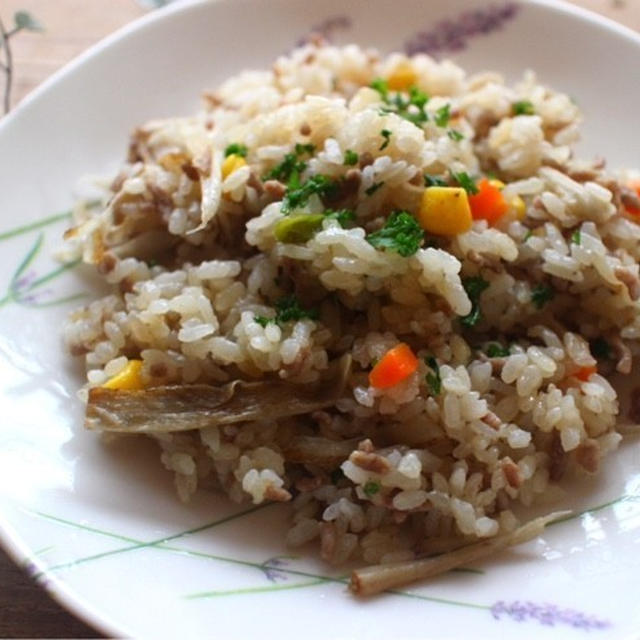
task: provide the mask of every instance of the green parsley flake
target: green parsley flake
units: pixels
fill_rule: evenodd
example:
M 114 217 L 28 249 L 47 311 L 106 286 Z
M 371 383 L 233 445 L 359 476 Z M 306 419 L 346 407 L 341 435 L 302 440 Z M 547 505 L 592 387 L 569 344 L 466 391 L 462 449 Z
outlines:
M 275 319 L 273 318 L 269 318 L 265 316 L 258 315 L 254 315 L 254 321 L 264 328 L 270 323 L 275 323 Z
M 344 166 L 354 166 L 358 163 L 359 159 L 359 154 L 352 150 L 346 149 L 344 156 Z
M 429 368 L 430 372 L 426 374 L 425 379 L 430 390 L 432 396 L 438 396 L 441 392 L 442 382 L 438 363 L 434 357 L 430 356 L 424 359 L 425 363 Z
M 379 483 L 374 481 L 368 481 L 363 488 L 364 493 L 369 497 L 371 497 L 379 492 L 381 487 Z
M 380 133 L 383 138 L 384 138 L 384 142 L 382 144 L 379 148 L 379 150 L 384 150 L 389 144 L 392 133 L 390 130 L 386 129 L 382 129 Z
M 290 295 L 282 298 L 275 303 L 276 314 L 275 321 L 279 324 L 283 324 L 287 322 L 308 319 L 316 320 L 318 317 L 318 313 L 316 309 L 307 310 L 301 307 L 300 303 L 294 295 Z
M 347 228 L 348 225 L 355 220 L 355 211 L 348 209 L 342 209 L 336 211 L 332 210 L 328 210 L 324 211 L 324 217 L 328 219 L 336 219 L 342 228 Z
M 321 197 L 326 196 L 335 191 L 337 184 L 333 180 L 326 176 L 320 174 L 310 177 L 304 184 L 300 185 L 298 181 L 294 183 L 290 182 L 284 198 L 281 210 L 283 213 L 287 213 L 306 204 L 311 196 L 315 194 Z
M 426 187 L 433 186 L 442 186 L 446 187 L 448 184 L 445 179 L 440 177 L 427 174 L 424 174 L 424 183 Z
M 498 343 L 490 343 L 487 348 L 486 352 L 488 357 L 491 358 L 506 357 L 510 355 L 510 347 L 504 347 Z
M 532 102 L 527 100 L 517 101 L 512 104 L 512 110 L 514 115 L 533 115 L 535 111 L 534 106 Z
M 378 231 L 368 235 L 366 238 L 371 245 L 378 249 L 384 249 L 392 251 L 404 257 L 409 257 L 417 252 L 424 238 L 424 232 L 414 217 L 406 211 L 397 210 L 391 213 L 387 219 L 383 228 Z
M 571 238 L 571 242 L 577 245 L 581 245 L 581 234 L 580 230 L 577 230 L 572 233 Z
M 388 97 L 389 91 L 388 83 L 385 79 L 381 78 L 375 78 L 371 83 L 370 87 L 378 92 L 382 98 L 386 101 Z
M 523 242 L 527 242 L 527 240 L 533 236 L 533 232 L 532 230 L 528 230 L 523 239 Z
M 489 282 L 478 276 L 463 279 L 462 284 L 471 302 L 472 306 L 471 312 L 467 315 L 460 318 L 462 325 L 469 328 L 474 327 L 482 317 L 481 311 L 479 303 L 481 293 L 488 288 Z
M 227 157 L 232 154 L 237 155 L 242 157 L 246 157 L 248 152 L 248 148 L 244 144 L 236 143 L 232 143 L 226 147 L 224 154 L 226 158 Z
M 457 183 L 469 194 L 473 195 L 478 193 L 478 188 L 475 182 L 466 172 L 462 172 L 456 173 L 452 172 L 452 176 Z
M 456 130 L 450 128 L 447 132 L 448 137 L 453 140 L 457 142 L 458 142 L 464 139 L 464 135 L 460 132 Z
M 604 338 L 600 337 L 590 343 L 590 347 L 592 355 L 599 359 L 611 359 L 612 351 L 611 347 L 607 341 Z
M 298 181 L 300 175 L 306 168 L 306 163 L 300 160 L 300 156 L 311 154 L 316 150 L 314 144 L 296 144 L 294 152 L 286 154 L 282 162 L 270 170 L 262 179 L 265 180 L 273 179 L 287 182 L 293 179 L 294 182 Z
M 541 284 L 532 288 L 531 295 L 531 300 L 534 305 L 537 309 L 542 309 L 543 306 L 553 298 L 555 294 L 555 290 L 551 287 L 547 285 Z
M 368 196 L 372 195 L 379 189 L 384 185 L 384 182 L 377 182 L 379 183 L 375 183 L 365 190 L 365 194 Z
M 423 109 L 429 100 L 429 96 L 424 92 L 414 85 L 409 88 L 409 103 L 419 109 Z
M 435 112 L 434 121 L 436 125 L 443 128 L 447 126 L 451 117 L 450 110 L 451 105 L 448 103 L 441 107 Z

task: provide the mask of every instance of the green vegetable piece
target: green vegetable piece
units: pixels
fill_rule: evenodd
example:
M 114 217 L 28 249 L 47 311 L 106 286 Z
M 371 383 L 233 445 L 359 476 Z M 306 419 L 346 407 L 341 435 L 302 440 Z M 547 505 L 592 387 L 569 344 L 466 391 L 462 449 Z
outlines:
M 429 100 L 429 96 L 424 92 L 414 85 L 409 88 L 409 102 L 413 105 L 422 110 Z
M 458 173 L 452 172 L 452 176 L 456 182 L 470 194 L 474 195 L 478 193 L 478 188 L 474 180 L 465 172 L 460 172 Z
M 456 130 L 450 128 L 447 132 L 448 137 L 453 140 L 456 141 L 460 141 L 464 139 L 464 135 L 460 132 Z
M 505 357 L 510 355 L 510 347 L 504 347 L 498 343 L 491 343 L 487 348 L 487 357 L 492 358 Z
M 322 222 L 324 219 L 324 214 L 301 214 L 285 217 L 277 222 L 274 229 L 274 235 L 279 242 L 290 244 L 302 244 L 307 242 L 322 226 Z
M 534 106 L 532 102 L 527 100 L 517 101 L 512 104 L 512 110 L 514 115 L 533 115 L 535 111 Z
M 371 245 L 378 249 L 385 249 L 395 252 L 404 257 L 409 257 L 417 252 L 424 238 L 424 232 L 414 217 L 406 211 L 396 210 L 390 214 L 385 223 L 384 227 L 378 231 L 368 235 L 366 238 Z
M 448 124 L 451 116 L 450 111 L 451 105 L 448 103 L 441 107 L 435 112 L 434 121 L 438 127 L 446 127 Z
M 542 309 L 546 303 L 550 301 L 554 297 L 555 293 L 554 289 L 547 285 L 540 284 L 533 287 L 531 291 L 531 301 L 537 309 Z
M 429 356 L 424 359 L 425 363 L 431 370 L 425 377 L 426 382 L 430 390 L 432 396 L 438 396 L 441 392 L 442 382 L 438 363 L 433 356 Z
M 294 295 L 290 295 L 282 298 L 275 303 L 276 315 L 275 321 L 279 324 L 283 324 L 287 322 L 308 319 L 316 320 L 319 316 L 317 309 L 307 310 L 301 307 L 300 303 Z
M 390 130 L 386 129 L 382 129 L 380 133 L 384 140 L 382 144 L 379 148 L 379 150 L 384 150 L 389 144 L 392 133 Z
M 293 183 L 290 181 L 281 209 L 283 213 L 287 213 L 298 207 L 304 206 L 312 195 L 316 194 L 322 197 L 331 194 L 337 187 L 337 183 L 325 175 L 316 175 L 311 177 L 303 184 L 299 186 L 299 182 Z
M 553 298 L 555 294 L 555 290 L 551 287 L 547 285 L 541 284 L 533 287 L 531 294 L 531 300 L 534 305 L 537 309 L 542 309 L 543 306 Z
M 446 180 L 440 177 L 427 174 L 424 174 L 424 183 L 426 187 L 433 186 L 448 186 Z
M 371 83 L 370 87 L 378 92 L 382 98 L 386 101 L 387 97 L 388 97 L 389 91 L 388 83 L 385 79 L 381 78 L 375 78 Z
M 532 230 L 528 230 L 523 239 L 523 242 L 525 242 L 534 235 Z
M 472 309 L 469 314 L 460 318 L 461 324 L 468 328 L 474 327 L 482 317 L 479 301 L 481 293 L 488 288 L 489 282 L 478 276 L 463 279 L 462 283 L 472 304 Z
M 373 195 L 374 193 L 384 185 L 384 184 L 383 180 L 382 182 L 375 183 L 365 190 L 365 194 L 369 196 Z
M 355 220 L 355 211 L 348 209 L 342 209 L 337 211 L 331 210 L 326 210 L 323 214 L 325 218 L 330 219 L 336 219 L 343 228 L 347 228 L 348 225 Z
M 248 148 L 244 144 L 236 143 L 232 143 L 226 147 L 224 152 L 225 158 L 232 154 L 237 155 L 242 157 L 246 157 L 248 152 Z
M 282 162 L 271 169 L 263 178 L 263 180 L 273 179 L 287 182 L 293 180 L 294 185 L 297 185 L 299 181 L 299 176 L 306 168 L 306 163 L 300 160 L 300 156 L 311 154 L 316 150 L 314 144 L 296 144 L 293 152 L 286 154 Z
M 344 154 L 344 166 L 354 166 L 358 163 L 359 159 L 359 154 L 352 150 L 347 149 Z
M 254 315 L 254 321 L 260 325 L 264 328 L 270 323 L 275 323 L 275 319 L 266 317 L 267 316 Z
M 379 483 L 374 481 L 368 481 L 363 488 L 364 493 L 369 497 L 371 497 L 379 492 L 381 487 Z
M 571 238 L 571 242 L 577 245 L 581 245 L 581 234 L 580 230 L 577 230 L 572 233 Z

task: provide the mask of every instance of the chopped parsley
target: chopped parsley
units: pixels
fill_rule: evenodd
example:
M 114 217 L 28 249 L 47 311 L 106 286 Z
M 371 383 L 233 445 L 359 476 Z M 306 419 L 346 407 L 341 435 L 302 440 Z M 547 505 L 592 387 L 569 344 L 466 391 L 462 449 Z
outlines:
M 424 181 L 425 187 L 434 186 L 448 186 L 446 180 L 440 177 L 427 174 L 424 174 Z
M 456 173 L 452 172 L 452 176 L 459 185 L 467 191 L 467 193 L 473 195 L 478 193 L 478 188 L 474 180 L 470 177 L 468 173 L 462 172 Z
M 434 121 L 437 126 L 442 127 L 446 127 L 448 124 L 451 117 L 450 110 L 451 105 L 448 103 L 441 107 L 435 112 Z
M 611 351 L 611 347 L 607 341 L 604 338 L 600 337 L 591 342 L 590 345 L 591 352 L 593 356 L 599 359 L 610 359 L 612 354 Z
M 224 154 L 226 158 L 230 155 L 237 155 L 243 157 L 247 157 L 248 149 L 246 145 L 238 143 L 232 143 L 226 147 Z
M 369 196 L 373 195 L 377 190 L 383 186 L 384 182 L 377 182 L 379 183 L 375 183 L 365 190 L 365 195 Z
M 340 210 L 328 210 L 324 211 L 324 216 L 328 219 L 333 219 L 337 220 L 340 225 L 345 229 L 349 224 L 355 220 L 355 211 L 348 209 L 342 209 Z
M 354 166 L 358 163 L 359 157 L 358 153 L 352 150 L 347 149 L 344 154 L 344 166 Z
M 424 238 L 424 232 L 414 217 L 406 211 L 396 210 L 389 215 L 383 228 L 376 232 L 369 234 L 366 238 L 371 245 L 378 249 L 386 249 L 394 252 L 404 257 L 409 257 L 417 252 Z
M 554 297 L 555 293 L 554 289 L 547 285 L 541 284 L 533 287 L 531 294 L 531 300 L 534 305 L 537 309 L 542 309 L 542 307 Z
M 424 108 L 429 99 L 428 95 L 415 86 L 410 87 L 408 91 L 408 98 L 404 97 L 402 92 L 396 92 L 392 97 L 390 93 L 387 81 L 381 78 L 377 78 L 372 82 L 370 86 L 379 93 L 386 105 L 380 109 L 381 115 L 393 113 L 419 126 L 428 120 L 428 116 Z
M 379 492 L 381 488 L 379 483 L 374 481 L 368 481 L 363 488 L 364 493 L 369 497 L 373 496 Z
M 390 130 L 386 129 L 382 129 L 380 133 L 384 140 L 382 144 L 379 148 L 379 150 L 384 150 L 389 144 L 392 133 Z
M 304 319 L 310 319 L 314 320 L 318 318 L 318 313 L 316 309 L 307 310 L 301 307 L 300 303 L 294 295 L 290 295 L 282 298 L 275 303 L 276 312 L 276 316 L 275 320 L 279 325 L 291 321 L 296 321 Z
M 264 328 L 270 323 L 275 322 L 275 318 L 269 318 L 265 316 L 258 315 L 254 315 L 254 321 Z
M 577 230 L 572 233 L 571 238 L 571 242 L 577 245 L 581 245 L 581 234 L 580 230 Z
M 282 298 L 275 303 L 276 315 L 272 319 L 265 316 L 254 315 L 254 321 L 264 327 L 271 323 L 275 323 L 279 325 L 292 321 L 296 321 L 306 319 L 316 320 L 319 316 L 318 311 L 314 309 L 307 310 L 302 307 L 297 299 L 293 294 Z
M 271 169 L 263 178 L 263 180 L 275 179 L 285 182 L 292 180 L 297 181 L 300 173 L 305 170 L 307 165 L 300 158 L 301 156 L 314 153 L 315 148 L 314 144 L 296 144 L 294 151 L 285 155 L 283 161 Z
M 432 355 L 424 359 L 425 363 L 429 368 L 430 370 L 425 377 L 426 382 L 429 387 L 432 396 L 438 396 L 441 392 L 442 382 L 440 374 L 439 366 L 436 360 Z
M 462 284 L 472 304 L 472 309 L 468 315 L 461 317 L 460 321 L 463 326 L 470 328 L 475 326 L 482 317 L 479 301 L 481 293 L 488 288 L 489 282 L 478 276 L 463 279 Z
M 488 357 L 491 358 L 506 357 L 510 355 L 510 347 L 504 347 L 498 343 L 493 342 L 489 344 L 486 351 Z
M 534 115 L 534 106 L 532 102 L 528 100 L 523 100 L 512 103 L 512 110 L 514 115 Z
M 424 92 L 414 85 L 409 88 L 409 104 L 413 105 L 419 109 L 423 109 L 429 100 L 429 96 Z
M 388 82 L 382 78 L 375 78 L 371 83 L 370 87 L 378 92 L 383 100 L 387 102 L 389 91 Z
M 525 242 L 534 235 L 532 230 L 528 230 L 523 239 L 523 242 Z
M 460 132 L 456 130 L 450 128 L 447 132 L 448 137 L 453 140 L 458 142 L 464 139 L 464 135 Z
M 331 179 L 324 175 L 319 174 L 312 176 L 301 185 L 300 185 L 296 175 L 293 176 L 294 179 L 290 180 L 283 202 L 281 210 L 283 213 L 287 213 L 294 209 L 305 205 L 314 193 L 321 197 L 328 195 L 335 191 L 337 184 Z

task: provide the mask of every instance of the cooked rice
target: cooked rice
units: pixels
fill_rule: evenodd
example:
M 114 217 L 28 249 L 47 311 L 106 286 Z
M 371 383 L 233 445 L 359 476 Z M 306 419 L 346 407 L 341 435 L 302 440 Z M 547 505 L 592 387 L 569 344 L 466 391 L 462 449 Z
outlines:
M 294 508 L 287 543 L 295 547 L 317 539 L 324 559 L 335 564 L 358 558 L 370 563 L 399 561 L 450 548 L 464 541 L 510 533 L 518 526 L 517 507 L 556 495 L 557 483 L 569 473 L 596 472 L 602 456 L 618 447 L 618 398 L 608 379 L 625 350 L 637 355 L 640 324 L 637 301 L 640 224 L 622 205 L 621 194 L 632 173 L 610 173 L 600 164 L 576 160 L 570 147 L 578 138 L 579 110 L 569 97 L 539 84 L 531 72 L 511 87 L 496 72 L 469 76 L 452 62 L 393 54 L 385 57 L 353 45 L 341 48 L 310 43 L 277 60 L 271 70 L 242 72 L 205 97 L 204 110 L 192 117 L 150 122 L 133 132 L 127 160 L 98 210 L 78 205 L 75 228 L 67 234 L 66 255 L 84 256 L 113 286 L 113 293 L 73 313 L 65 330 L 66 345 L 86 361 L 87 381 L 82 396 L 125 369 L 131 359 L 141 359 L 145 386 L 210 383 L 278 377 L 303 386 L 320 380 L 330 362 L 348 352 L 354 362 L 345 393 L 328 409 L 276 421 L 265 406 L 263 420 L 157 435 L 163 466 L 175 473 L 178 495 L 186 501 L 199 486 L 220 488 L 234 501 L 290 500 Z M 526 209 L 522 218 L 511 208 L 493 228 L 481 219 L 465 234 L 440 238 L 408 257 L 374 248 L 366 239 L 394 209 L 417 210 L 423 189 L 422 176 L 463 171 L 475 176 L 490 173 L 504 182 L 505 199 L 522 198 Z M 342 205 L 355 209 L 356 225 L 346 229 L 329 217 L 307 243 L 287 244 L 275 240 L 274 227 L 281 218 L 282 186 L 262 179 L 298 143 L 316 145 L 302 176 L 358 177 Z M 384 110 L 380 94 L 368 85 L 408 64 L 414 70 L 417 86 L 431 96 L 426 108 L 430 120 L 419 126 Z M 408 343 L 421 360 L 417 372 L 388 390 L 371 387 L 367 376 L 373 364 L 398 342 Z M 288 461 L 287 444 L 294 435 L 353 442 L 351 453 L 331 466 Z M 318 309 L 318 318 L 265 324 L 255 318 L 273 316 L 276 301 L 293 292 L 305 307 Z M 458 322 L 473 309 L 462 279 L 481 275 L 488 285 L 481 295 L 482 320 L 470 330 Z M 223 150 L 233 142 L 247 145 L 247 165 L 222 179 Z M 434 357 L 440 366 L 440 394 L 428 384 L 426 357 Z M 614 345 L 611 359 L 595 358 L 589 346 L 599 337 Z M 531 295 L 544 283 L 556 294 L 539 309 Z M 510 346 L 510 355 L 490 357 L 485 352 L 491 341 Z M 513 116 L 512 104 L 529 100 L 535 114 Z M 436 126 L 434 116 L 449 103 L 450 127 Z M 320 213 L 326 206 L 315 196 L 301 211 Z M 359 153 L 360 165 L 343 164 L 347 149 Z M 583 381 L 574 374 L 597 365 L 598 371 Z M 382 151 L 379 131 L 390 130 L 389 144 Z M 464 136 L 458 141 L 447 132 L 452 126 Z

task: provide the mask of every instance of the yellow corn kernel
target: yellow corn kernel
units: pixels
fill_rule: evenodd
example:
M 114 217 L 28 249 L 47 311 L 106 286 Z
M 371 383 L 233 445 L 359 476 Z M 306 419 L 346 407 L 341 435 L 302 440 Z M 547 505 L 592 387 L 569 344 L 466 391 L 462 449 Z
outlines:
M 450 187 L 432 186 L 425 189 L 418 215 L 418 219 L 422 227 L 428 232 L 438 235 L 454 235 L 468 231 L 472 225 L 472 216 L 466 191 L 462 188 L 456 187 Z
M 110 378 L 103 386 L 102 388 L 122 390 L 139 390 L 145 388 L 141 378 L 142 361 L 134 359 L 129 361 L 127 365 L 117 374 Z
M 395 91 L 406 91 L 410 87 L 416 84 L 417 79 L 417 75 L 412 66 L 408 61 L 401 61 L 395 68 L 388 78 L 387 81 L 389 89 Z
M 510 201 L 510 206 L 514 209 L 516 216 L 517 220 L 522 220 L 525 218 L 526 210 L 526 206 L 524 200 L 520 196 L 516 196 Z
M 221 170 L 222 172 L 222 178 L 225 179 L 234 172 L 243 167 L 247 165 L 246 161 L 242 156 L 235 154 L 231 154 L 226 157 L 222 164 Z

